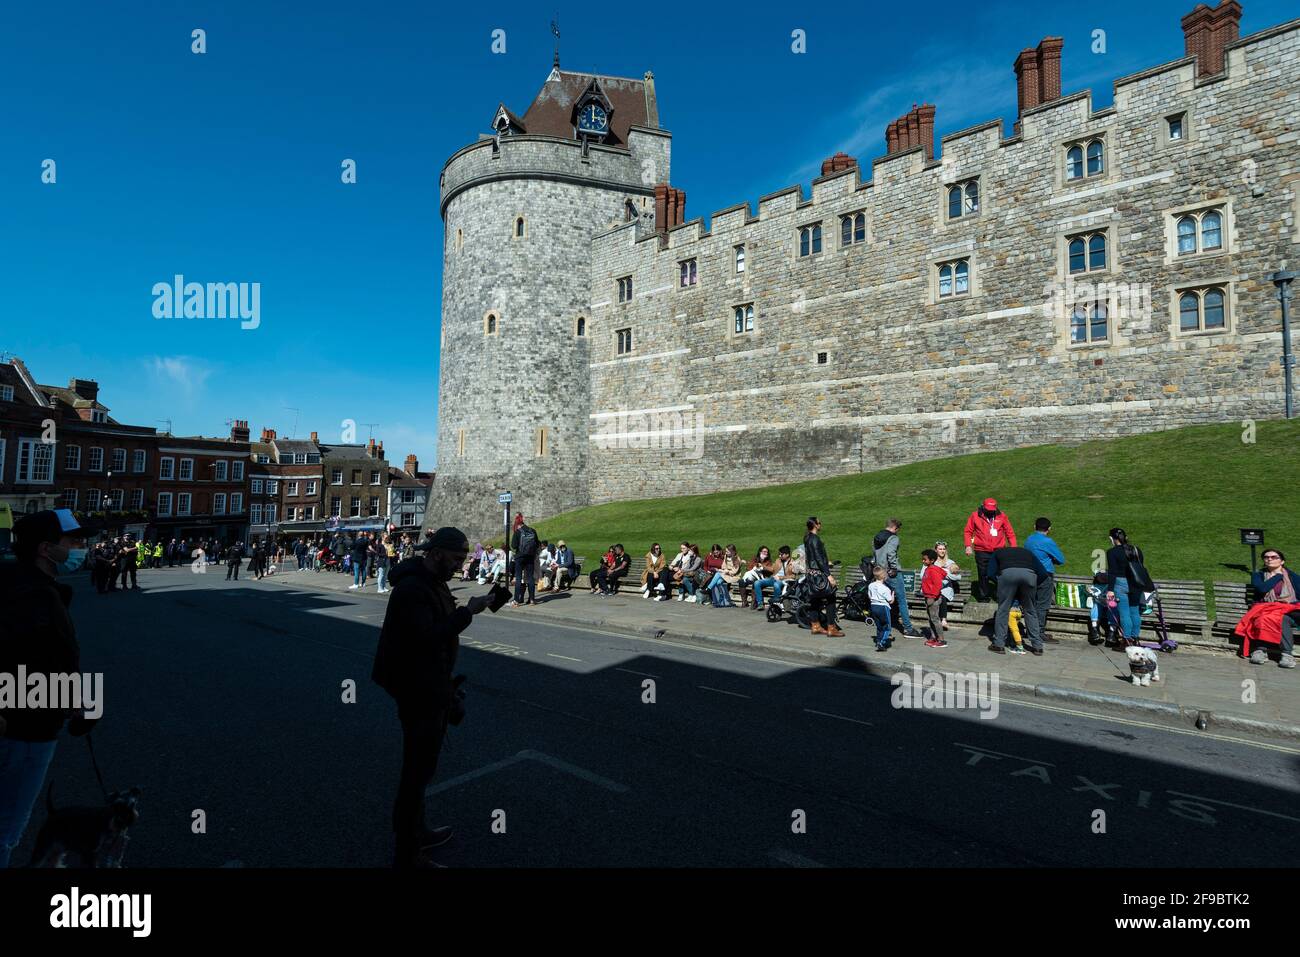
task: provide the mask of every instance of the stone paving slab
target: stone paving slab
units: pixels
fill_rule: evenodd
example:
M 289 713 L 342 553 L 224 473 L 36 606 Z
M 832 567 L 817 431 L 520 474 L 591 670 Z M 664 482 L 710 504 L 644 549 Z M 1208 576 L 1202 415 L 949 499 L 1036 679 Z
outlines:
M 789 623 L 769 623 L 763 614 L 750 609 L 717 609 L 684 602 L 657 602 L 641 598 L 639 591 L 608 598 L 590 595 L 585 589 L 540 596 L 537 605 L 502 609 L 498 615 L 607 630 L 746 653 L 808 665 L 848 667 L 887 677 L 916 666 L 946 672 L 997 672 L 1002 694 L 1122 714 L 1136 714 L 1191 728 L 1203 714 L 1210 729 L 1300 741 L 1300 669 L 1282 670 L 1274 663 L 1257 667 L 1227 652 L 1185 648 L 1160 656 L 1161 681 L 1144 688 L 1119 679 L 1129 671 L 1123 654 L 1089 645 L 1082 637 L 1061 633 L 1059 644 L 1047 645 L 1044 657 L 989 654 L 987 640 L 974 625 L 955 625 L 947 634 L 948 648 L 928 649 L 922 639 L 895 637 L 894 646 L 885 654 L 873 651 L 874 625 L 841 621 L 846 637 L 837 639 L 813 635 Z M 351 575 L 288 571 L 264 580 L 269 584 L 348 591 Z M 451 590 L 463 598 L 485 591 L 484 585 L 455 582 Z M 382 601 L 372 581 L 358 594 Z

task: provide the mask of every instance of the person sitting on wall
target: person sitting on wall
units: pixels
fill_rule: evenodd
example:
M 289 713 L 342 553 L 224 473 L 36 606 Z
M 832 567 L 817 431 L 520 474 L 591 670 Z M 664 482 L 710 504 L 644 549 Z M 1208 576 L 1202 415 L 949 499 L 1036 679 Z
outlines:
M 556 591 L 569 590 L 571 584 L 577 573 L 576 559 L 572 551 L 563 540 L 558 540 L 556 549 L 553 570 L 554 574 L 553 586 Z

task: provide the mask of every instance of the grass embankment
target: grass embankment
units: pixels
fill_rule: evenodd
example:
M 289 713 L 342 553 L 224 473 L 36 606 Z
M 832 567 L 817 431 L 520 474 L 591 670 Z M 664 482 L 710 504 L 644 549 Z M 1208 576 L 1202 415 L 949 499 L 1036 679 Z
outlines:
M 964 561 L 962 534 L 967 517 L 987 495 L 996 497 L 1022 541 L 1040 514 L 1052 518 L 1054 535 L 1067 559 L 1064 574 L 1090 575 L 1094 549 L 1106 549 L 1108 528 L 1121 525 L 1144 551 L 1151 574 L 1158 579 L 1238 580 L 1250 559 L 1249 548 L 1240 544 L 1240 527 L 1264 527 L 1269 545 L 1293 552 L 1290 565 L 1300 568 L 1300 508 L 1296 504 L 1300 465 L 1300 420 L 1259 422 L 1253 445 L 1243 442 L 1244 427 L 1236 424 L 1193 427 L 1071 446 L 1046 446 L 962 456 L 830 479 L 705 495 L 613 503 L 576 510 L 537 524 L 542 539 L 564 538 L 591 570 L 596 555 L 619 541 L 638 559 L 657 540 L 671 556 L 683 539 L 702 545 L 735 543 L 746 560 L 761 546 L 799 545 L 808 516 L 820 516 L 830 559 L 855 565 L 889 516 L 901 518 L 904 567 L 919 566 L 919 550 L 944 538 L 959 563 Z

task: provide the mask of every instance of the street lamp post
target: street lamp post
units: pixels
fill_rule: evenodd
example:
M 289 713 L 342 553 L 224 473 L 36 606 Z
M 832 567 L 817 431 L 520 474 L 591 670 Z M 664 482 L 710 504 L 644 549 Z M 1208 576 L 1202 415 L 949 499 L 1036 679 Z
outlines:
M 1289 316 L 1290 284 L 1300 273 L 1295 271 L 1278 271 L 1267 277 L 1278 287 L 1278 298 L 1281 304 L 1283 344 L 1283 362 L 1285 397 L 1285 417 L 1289 419 L 1293 418 L 1293 368 L 1296 360 L 1291 347 L 1290 321 Z

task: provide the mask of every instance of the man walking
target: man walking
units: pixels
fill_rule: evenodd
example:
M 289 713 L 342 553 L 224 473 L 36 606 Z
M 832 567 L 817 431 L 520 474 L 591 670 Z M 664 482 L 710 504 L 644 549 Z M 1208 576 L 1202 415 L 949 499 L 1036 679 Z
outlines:
M 375 656 L 372 679 L 395 699 L 403 736 L 403 759 L 393 813 L 396 848 L 394 867 L 438 866 L 424 853 L 451 840 L 451 827 L 428 828 L 425 817 L 425 792 L 434 776 L 447 724 L 459 724 L 464 712 L 452 675 L 458 652 L 460 635 L 489 603 L 489 595 L 473 596 L 464 607 L 458 607 L 447 584 L 460 570 L 468 554 L 468 539 L 459 529 L 444 526 L 416 547 L 417 556 L 399 564 L 392 574 L 393 586 Z
M 990 554 L 987 566 L 989 577 L 995 581 L 998 606 L 995 621 L 995 635 L 989 651 L 1005 655 L 1009 628 L 1009 618 L 1012 605 L 1018 601 L 1022 611 L 1022 626 L 1025 630 L 1029 653 L 1041 657 L 1043 651 L 1035 598 L 1040 576 L 1040 565 L 1032 552 L 1023 547 L 1003 547 Z
M 991 497 L 985 499 L 981 506 L 968 519 L 965 529 L 965 553 L 975 557 L 977 569 L 975 580 L 972 585 L 972 599 L 980 603 L 989 600 L 993 591 L 989 588 L 990 576 L 987 571 L 990 556 L 996 550 L 1005 546 L 1015 547 L 1017 543 L 1015 533 L 1008 518 L 999 510 L 997 501 Z
M 1065 564 L 1064 556 L 1050 535 L 1051 523 L 1047 517 L 1038 517 L 1035 523 L 1035 532 L 1027 537 L 1023 547 L 1033 553 L 1038 562 L 1041 577 L 1035 593 L 1035 608 L 1037 613 L 1039 634 L 1043 642 L 1057 644 L 1059 640 L 1046 634 L 1046 621 L 1049 609 L 1055 602 L 1055 576 L 1056 566 Z
M 876 534 L 873 540 L 873 564 L 886 569 L 886 584 L 895 592 L 898 620 L 893 624 L 908 637 L 922 637 L 921 632 L 913 627 L 907 605 L 907 598 L 904 579 L 898 557 L 900 542 L 898 533 L 901 529 L 901 519 L 891 517 L 886 524 L 885 528 Z

